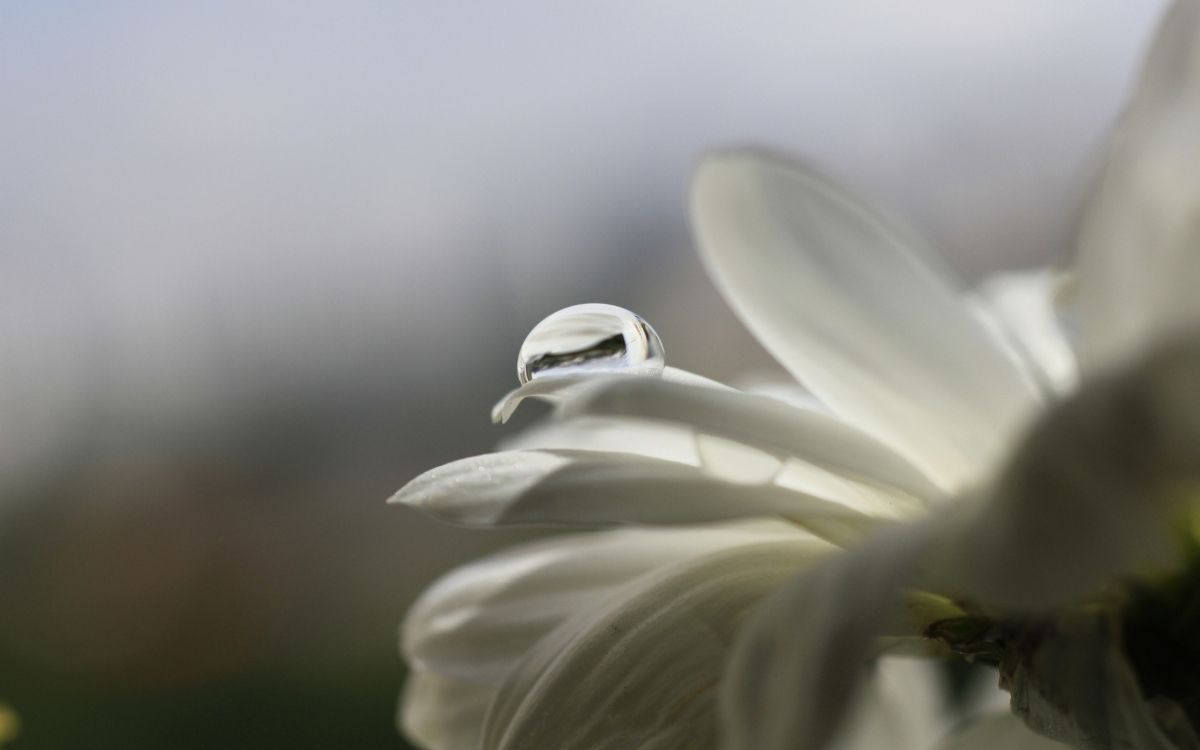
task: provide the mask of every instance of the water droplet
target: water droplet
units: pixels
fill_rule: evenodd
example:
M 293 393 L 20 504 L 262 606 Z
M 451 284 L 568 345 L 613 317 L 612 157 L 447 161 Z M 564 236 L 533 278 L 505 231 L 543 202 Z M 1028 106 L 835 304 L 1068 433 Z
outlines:
M 664 350 L 659 336 L 645 320 L 630 311 L 612 305 L 592 303 L 572 306 L 555 312 L 536 325 L 525 339 L 518 356 L 518 379 L 522 385 L 536 378 L 592 372 L 603 373 L 660 374 L 665 367 Z

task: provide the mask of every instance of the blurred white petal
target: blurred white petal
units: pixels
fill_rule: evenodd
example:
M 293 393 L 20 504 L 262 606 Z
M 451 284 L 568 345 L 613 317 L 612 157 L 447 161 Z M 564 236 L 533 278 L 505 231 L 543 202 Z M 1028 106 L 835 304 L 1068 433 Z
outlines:
M 732 307 L 763 344 L 811 391 L 834 410 L 888 442 L 949 488 L 975 477 L 993 461 L 1037 400 L 1018 367 L 971 311 L 951 277 L 911 236 L 816 173 L 753 153 L 722 153 L 706 159 L 694 178 L 691 204 L 694 229 L 708 270 Z
M 746 484 L 722 480 L 703 469 L 690 465 L 620 453 L 588 451 L 511 451 L 465 458 L 433 469 L 410 482 L 392 500 L 415 506 L 445 521 L 465 525 L 507 525 L 549 523 L 570 525 L 691 524 L 750 517 L 783 516 L 822 535 L 825 521 L 834 521 L 839 542 L 849 541 L 876 524 L 876 520 L 843 504 L 771 484 Z
M 1031 377 L 1050 394 L 1065 394 L 1077 385 L 1078 370 L 1074 352 L 1059 319 L 1056 302 L 1064 282 L 1063 273 L 1048 269 L 993 276 L 976 289 L 982 311 L 997 323 L 1000 339 L 1011 345 L 1017 358 L 1028 368 Z
M 946 692 L 941 680 L 939 665 L 924 659 L 883 657 L 871 667 L 864 686 L 851 707 L 841 729 L 828 746 L 830 750 L 928 750 L 948 729 L 950 717 L 946 704 Z
M 824 545 L 800 541 L 742 546 L 671 567 L 622 592 L 602 610 L 569 621 L 537 645 L 500 690 L 484 729 L 483 749 L 554 748 L 565 750 L 714 747 L 717 728 L 714 705 L 727 651 L 746 610 L 798 568 L 827 552 Z
M 1077 240 L 1081 363 L 1088 368 L 1108 366 L 1169 335 L 1200 325 L 1200 206 L 1200 183 L 1195 174 L 1200 160 L 1200 1 L 1180 0 L 1163 18 L 1131 103 L 1113 139 L 1108 162 L 1081 223 Z
M 795 528 L 782 522 L 750 522 L 711 527 L 692 527 L 685 529 L 627 529 L 594 534 L 572 534 L 519 546 L 457 569 L 433 584 L 409 611 L 402 630 L 402 652 L 413 667 L 476 684 L 499 685 L 533 644 L 569 617 L 601 607 L 609 595 L 643 575 L 661 567 L 730 547 L 801 536 Z
M 969 592 L 977 600 L 1010 609 L 1047 610 L 1071 603 L 1112 581 L 1170 569 L 1181 561 L 1183 516 L 1197 501 L 1186 490 L 1200 479 L 1200 341 L 1168 347 L 1129 368 L 1090 380 L 1079 393 L 1053 408 L 1029 433 L 966 530 L 945 535 L 946 567 L 955 570 L 960 593 Z
M 409 673 L 404 687 L 399 717 L 402 730 L 421 747 L 427 750 L 471 750 L 477 746 L 487 709 L 496 692 L 496 687 L 468 683 L 426 672 L 415 670 Z
M 717 390 L 641 378 L 618 379 L 613 378 L 579 389 L 563 404 L 564 414 L 614 417 L 623 416 L 666 421 L 689 425 L 695 430 L 742 443 L 786 459 L 793 457 L 822 468 L 898 489 L 917 499 L 928 501 L 941 497 L 940 491 L 921 471 L 886 445 L 858 429 L 829 414 L 790 406 L 772 398 L 729 390 Z

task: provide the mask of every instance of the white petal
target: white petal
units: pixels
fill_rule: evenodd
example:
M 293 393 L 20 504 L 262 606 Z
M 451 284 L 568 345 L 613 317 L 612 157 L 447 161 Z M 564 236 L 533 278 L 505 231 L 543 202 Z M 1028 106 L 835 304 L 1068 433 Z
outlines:
M 537 398 L 556 403 L 580 385 L 601 380 L 616 379 L 648 379 L 702 386 L 728 390 L 728 386 L 693 373 L 673 367 L 666 367 L 659 377 L 648 377 L 640 374 L 626 375 L 618 375 L 592 372 L 563 374 L 536 378 L 509 392 L 494 405 L 491 414 L 493 422 L 506 422 L 526 398 Z
M 510 451 L 463 458 L 427 471 L 412 480 L 387 501 L 391 503 L 402 503 L 426 510 L 440 519 L 463 524 L 484 524 L 494 521 L 504 506 L 521 497 L 558 470 L 568 466 L 575 460 L 571 452 L 533 451 Z
M 1108 366 L 1130 356 L 1156 340 L 1200 324 L 1200 183 L 1195 166 L 1200 163 L 1200 2 L 1181 0 L 1165 15 L 1144 67 L 1139 85 L 1113 141 L 1109 161 L 1081 223 L 1078 239 L 1078 297 L 1082 364 L 1089 368 Z
M 1011 345 L 1017 358 L 1026 365 L 1031 377 L 1049 394 L 1065 394 L 1075 387 L 1078 377 L 1075 355 L 1058 316 L 1057 300 L 1065 283 L 1064 276 L 1059 272 L 1047 269 L 991 277 L 975 291 L 986 320 L 993 319 L 1000 333 L 998 337 Z
M 538 398 L 552 402 L 556 401 L 572 388 L 599 376 L 593 373 L 576 373 L 532 379 L 506 394 L 492 407 L 491 418 L 494 423 L 506 422 L 525 399 Z
M 554 748 L 562 750 L 594 750 L 600 748 L 703 748 L 715 746 L 715 687 L 723 671 L 726 652 L 745 611 L 798 568 L 825 553 L 827 548 L 801 542 L 780 542 L 741 547 L 701 558 L 660 573 L 612 600 L 604 610 L 571 621 L 540 643 L 500 690 L 488 718 L 481 747 L 485 750 L 508 750 L 512 748 Z
M 824 403 L 903 453 L 948 487 L 978 475 L 999 453 L 1036 399 L 1020 370 L 975 317 L 948 274 L 909 235 L 814 172 L 751 153 L 726 153 L 707 158 L 694 179 L 691 206 L 695 233 L 711 276 L 736 312 L 767 349 Z
M 875 638 L 888 633 L 910 633 L 903 610 L 903 590 L 917 575 L 930 527 L 915 525 L 876 536 L 868 543 L 800 575 L 776 591 L 758 607 L 739 633 L 722 688 L 721 705 L 728 749 L 791 750 L 795 748 L 822 748 L 846 730 L 845 716 L 855 702 L 864 676 L 863 665 L 874 652 Z
M 498 690 L 494 687 L 471 684 L 425 672 L 410 672 L 405 684 L 399 719 L 403 732 L 419 746 L 428 750 L 473 750 L 477 747 L 488 706 Z
M 735 482 L 754 484 L 765 484 L 773 481 L 783 468 L 784 461 L 776 455 L 743 443 L 716 436 L 700 433 L 694 438 L 701 465 L 718 477 Z
M 786 383 L 770 380 L 751 378 L 744 380 L 739 380 L 733 384 L 737 389 L 749 393 L 770 397 L 798 408 L 825 413 L 830 413 L 828 408 L 807 389 L 794 382 Z
M 409 611 L 402 630 L 402 651 L 414 669 L 429 671 L 475 684 L 498 685 L 534 644 L 570 616 L 593 608 L 614 592 L 648 572 L 718 550 L 770 540 L 798 538 L 795 528 L 781 522 L 757 522 L 683 529 L 634 529 L 588 534 L 572 534 L 520 546 L 453 571 L 430 587 Z
M 775 485 L 753 485 L 720 480 L 699 467 L 619 453 L 587 451 L 513 451 L 467 458 L 433 469 L 410 482 L 392 500 L 420 508 L 447 522 L 465 525 L 511 525 L 545 523 L 572 525 L 663 524 L 701 523 L 750 517 L 783 516 L 822 535 L 832 532 L 840 543 L 850 542 L 875 525 L 876 520 L 845 505 Z
M 690 427 L 633 418 L 612 419 L 580 417 L 572 419 L 544 421 L 502 441 L 498 447 L 505 450 L 582 450 L 622 452 L 699 466 L 695 433 Z
M 576 391 L 563 405 L 564 415 L 621 416 L 662 420 L 691 425 L 695 430 L 725 438 L 786 458 L 794 457 L 824 469 L 897 489 L 921 500 L 932 500 L 941 497 L 940 491 L 921 471 L 878 440 L 828 414 L 789 406 L 771 398 L 738 392 L 683 385 L 643 378 L 639 379 L 607 379 Z
M 946 738 L 936 746 L 936 750 L 1068 750 L 1068 746 L 1041 736 L 1028 729 L 1021 720 L 1008 711 L 991 714 L 975 720 Z
M 810 463 L 794 459 L 786 460 L 774 477 L 774 482 L 780 486 L 834 501 L 851 509 L 875 518 L 901 520 L 919 518 L 930 512 L 931 506 L 927 501 L 914 499 L 911 495 L 871 482 L 861 481 L 823 469 Z

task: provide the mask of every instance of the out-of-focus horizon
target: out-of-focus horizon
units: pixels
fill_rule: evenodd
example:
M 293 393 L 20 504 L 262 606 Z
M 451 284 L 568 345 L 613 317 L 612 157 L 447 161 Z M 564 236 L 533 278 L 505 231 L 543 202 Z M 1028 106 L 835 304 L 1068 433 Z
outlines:
M 525 331 L 552 310 L 582 301 L 612 302 L 640 312 L 663 336 L 669 362 L 722 378 L 771 366 L 709 286 L 691 252 L 683 206 L 690 166 L 706 147 L 759 143 L 805 156 L 917 224 L 966 277 L 1053 260 L 1064 252 L 1082 169 L 1109 129 L 1162 4 L 1007 2 L 710 3 L 240 3 L 218 0 L 194 4 L 46 2 L 0 6 L 0 491 L 0 701 L 23 718 L 18 747 L 404 746 L 390 724 L 402 666 L 394 654 L 394 623 L 422 585 L 455 562 L 520 536 L 451 531 L 382 501 L 412 475 L 439 462 L 488 449 L 503 432 L 487 424 L 489 405 L 515 382 L 515 356 Z

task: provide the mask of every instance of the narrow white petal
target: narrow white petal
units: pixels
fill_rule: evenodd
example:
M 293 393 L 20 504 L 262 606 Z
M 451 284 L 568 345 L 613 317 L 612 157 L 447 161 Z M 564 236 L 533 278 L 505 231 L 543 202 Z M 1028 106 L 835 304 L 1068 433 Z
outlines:
M 477 747 L 487 710 L 497 691 L 495 687 L 471 684 L 425 672 L 413 671 L 407 676 L 400 708 L 399 722 L 403 732 L 420 747 L 426 750 L 473 750 Z
M 470 525 L 493 522 L 506 505 L 521 497 L 557 471 L 574 463 L 573 451 L 509 451 L 463 458 L 427 471 L 412 480 L 387 501 L 405 504 L 425 510 L 443 520 Z
M 850 542 L 877 524 L 877 520 L 842 504 L 772 484 L 746 484 L 719 479 L 703 469 L 686 464 L 619 453 L 588 451 L 512 451 L 466 458 L 426 472 L 397 493 L 393 500 L 414 506 L 448 522 L 472 526 L 547 524 L 597 526 L 628 524 L 692 524 L 752 517 L 783 516 L 822 535 L 833 534 L 839 543 Z
M 609 379 L 576 391 L 563 407 L 566 416 L 581 415 L 651 419 L 690 425 L 697 431 L 728 439 L 786 458 L 795 458 L 831 471 L 894 488 L 922 500 L 935 500 L 943 494 L 921 471 L 884 444 L 833 416 L 816 411 L 789 406 L 772 398 L 729 390 L 717 390 L 647 379 Z
M 946 485 L 953 486 L 975 476 L 997 456 L 1036 398 L 1016 365 L 971 311 L 951 277 L 912 237 L 816 173 L 753 153 L 721 153 L 705 160 L 694 179 L 691 204 L 694 229 L 711 276 L 742 320 L 760 340 L 821 401 L 903 453 Z
M 977 719 L 947 737 L 936 746 L 936 750 L 1068 750 L 1069 746 L 1049 739 L 1035 733 L 1024 725 L 1022 721 L 1010 712 L 1005 711 L 991 714 Z
M 536 398 L 557 403 L 578 386 L 592 382 L 611 379 L 649 379 L 722 389 L 728 389 L 728 386 L 682 369 L 667 366 L 659 377 L 650 377 L 638 374 L 630 375 L 616 375 L 609 373 L 588 372 L 563 374 L 536 378 L 509 392 L 494 405 L 491 416 L 494 423 L 506 422 L 525 399 Z
M 748 378 L 745 382 L 739 381 L 732 384 L 739 390 L 753 394 L 771 397 L 795 407 L 825 413 L 830 413 L 828 408 L 808 390 L 799 384 L 792 382 L 782 382 L 757 378 Z
M 525 399 L 534 398 L 555 402 L 571 389 L 599 376 L 593 373 L 574 373 L 532 379 L 506 394 L 492 408 L 491 416 L 493 423 L 502 423 L 508 420 Z
M 503 450 L 581 450 L 622 452 L 699 466 L 695 433 L 690 427 L 634 418 L 620 418 L 614 419 L 581 417 L 572 419 L 544 421 L 502 441 L 498 447 Z
M 922 517 L 931 510 L 928 501 L 915 499 L 906 493 L 875 483 L 854 479 L 797 459 L 786 460 L 774 477 L 774 482 L 780 486 L 834 501 L 851 509 L 875 518 L 902 520 Z
M 718 527 L 693 527 L 686 529 L 633 529 L 587 534 L 572 534 L 523 545 L 453 571 L 430 587 L 409 611 L 402 630 L 402 651 L 414 669 L 434 672 L 474 684 L 499 685 L 534 644 L 570 616 L 598 606 L 615 591 L 653 570 L 725 548 L 771 540 L 798 538 L 797 529 L 781 522 L 746 522 Z
M 784 460 L 774 454 L 743 443 L 712 435 L 701 433 L 695 436 L 695 442 L 701 465 L 717 476 L 735 482 L 758 484 L 770 483 L 783 469 Z
M 1112 143 L 1109 160 L 1082 221 L 1078 237 L 1078 307 L 1080 318 L 1080 355 L 1085 368 L 1109 366 L 1163 337 L 1200 325 L 1200 183 L 1195 166 L 1200 163 L 1200 1 L 1182 0 L 1175 3 L 1163 20 L 1142 71 L 1141 80 Z
M 482 750 L 508 750 L 514 748 L 554 748 L 563 750 L 630 749 L 669 747 L 707 748 L 715 746 L 715 694 L 724 668 L 725 656 L 744 613 L 763 595 L 828 548 L 798 541 L 739 547 L 682 564 L 639 583 L 635 588 L 614 598 L 604 610 L 570 621 L 537 645 L 501 689 L 487 718 Z

